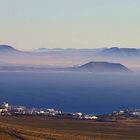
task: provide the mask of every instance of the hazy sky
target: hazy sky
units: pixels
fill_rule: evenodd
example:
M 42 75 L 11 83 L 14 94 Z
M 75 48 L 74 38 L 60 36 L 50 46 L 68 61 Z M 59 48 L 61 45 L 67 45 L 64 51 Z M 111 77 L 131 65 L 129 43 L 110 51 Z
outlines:
M 30 50 L 43 47 L 50 48 L 87 48 L 110 47 L 114 46 L 125 47 L 140 47 L 140 0 L 0 0 L 0 44 L 9 44 L 19 49 L 26 50 Z

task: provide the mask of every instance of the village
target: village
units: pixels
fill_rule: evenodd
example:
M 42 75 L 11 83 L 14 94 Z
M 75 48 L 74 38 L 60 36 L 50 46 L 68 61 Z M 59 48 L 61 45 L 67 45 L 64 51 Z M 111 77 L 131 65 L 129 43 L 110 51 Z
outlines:
M 20 116 L 24 115 L 33 116 L 46 116 L 50 117 L 65 118 L 75 119 L 92 120 L 97 121 L 110 122 L 119 120 L 134 119 L 140 119 L 140 109 L 128 110 L 128 109 L 117 111 L 113 111 L 112 113 L 108 114 L 95 115 L 91 114 L 84 114 L 80 112 L 73 113 L 67 112 L 63 112 L 58 110 L 46 108 L 28 108 L 24 106 L 14 106 L 7 104 L 9 103 L 3 102 L 0 106 L 0 115 L 3 116 Z

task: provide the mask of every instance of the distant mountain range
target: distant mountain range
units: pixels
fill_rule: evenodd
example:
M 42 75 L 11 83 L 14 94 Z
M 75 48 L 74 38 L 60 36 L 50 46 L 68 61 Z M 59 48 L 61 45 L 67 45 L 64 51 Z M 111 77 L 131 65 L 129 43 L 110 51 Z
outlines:
M 52 53 L 58 54 L 67 53 L 65 54 L 70 53 L 79 53 L 79 55 L 87 54 L 88 56 L 88 54 L 98 56 L 136 56 L 140 55 L 140 49 L 132 48 L 123 48 L 113 47 L 111 48 L 107 48 L 91 49 L 76 49 L 70 48 L 66 49 L 62 48 L 55 48 L 51 49 L 47 48 L 40 48 L 30 52 L 26 52 L 29 53 L 36 53 L 34 54 L 41 53 L 47 53 L 45 54 Z M 11 46 L 7 45 L 0 45 L 0 53 L 7 52 L 15 53 L 16 51 L 16 53 L 23 52 L 25 53 L 25 51 L 20 51 Z
M 0 65 L 26 65 L 30 66 L 37 65 L 44 65 L 52 67 L 71 67 L 76 66 L 80 64 L 88 62 L 92 62 L 88 64 L 95 71 L 99 71 L 98 67 L 99 68 L 103 67 L 102 68 L 103 71 L 104 67 L 109 70 L 113 69 L 113 67 L 111 67 L 111 64 L 112 63 L 116 63 L 115 66 L 118 63 L 126 65 L 133 69 L 139 69 L 140 71 L 140 61 L 139 63 L 140 55 L 140 49 L 132 48 L 121 48 L 115 47 L 109 48 L 89 49 L 76 49 L 70 48 L 66 49 L 62 48 L 56 48 L 52 49 L 46 48 L 42 48 L 27 52 L 25 51 L 18 50 L 13 47 L 9 45 L 0 45 Z M 75 69 L 82 69 L 86 70 L 85 66 L 77 68 L 72 68 Z M 101 63 L 96 63 L 91 61 L 93 61 L 93 60 L 99 62 L 103 62 Z M 106 62 L 112 62 L 108 63 Z
M 136 55 L 140 54 L 140 49 L 132 48 L 125 48 L 114 47 L 110 48 L 106 48 L 92 49 L 74 49 L 70 48 L 66 49 L 60 48 L 55 48 L 51 49 L 47 48 L 40 48 L 33 51 L 36 52 L 43 52 L 43 53 L 47 52 L 45 53 L 50 52 L 60 52 L 73 51 L 86 52 L 90 51 L 94 52 L 93 51 L 97 53 L 97 54 L 106 55 L 115 55 L 113 54 L 117 55 L 121 55 L 119 56 L 124 55 Z

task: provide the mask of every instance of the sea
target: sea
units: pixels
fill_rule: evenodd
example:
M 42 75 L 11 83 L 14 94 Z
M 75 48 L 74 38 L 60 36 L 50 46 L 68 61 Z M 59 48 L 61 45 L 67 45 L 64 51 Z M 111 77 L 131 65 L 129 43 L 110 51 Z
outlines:
M 129 109 L 140 109 L 140 73 L 122 74 L 103 74 L 97 73 L 99 74 L 84 72 L 59 72 L 51 71 L 45 72 L 35 71 L 37 72 L 29 71 L 16 71 L 14 72 L 0 72 L 0 103 L 7 102 L 11 105 L 20 105 L 25 106 L 30 108 L 34 107 L 39 108 L 52 108 L 66 112 L 79 112 L 91 114 L 100 114 L 109 113 L 116 110 Z

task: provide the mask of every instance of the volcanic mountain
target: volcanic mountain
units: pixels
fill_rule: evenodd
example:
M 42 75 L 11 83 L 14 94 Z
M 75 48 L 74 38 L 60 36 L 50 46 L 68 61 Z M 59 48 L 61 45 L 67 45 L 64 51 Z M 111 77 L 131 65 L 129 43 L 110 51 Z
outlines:
M 96 62 L 92 61 L 92 62 L 87 63 L 78 67 L 71 68 L 74 70 L 82 71 L 97 72 L 131 72 L 131 70 L 130 70 L 126 67 L 123 65 L 119 63 L 115 63 L 103 62 L 102 61 Z

